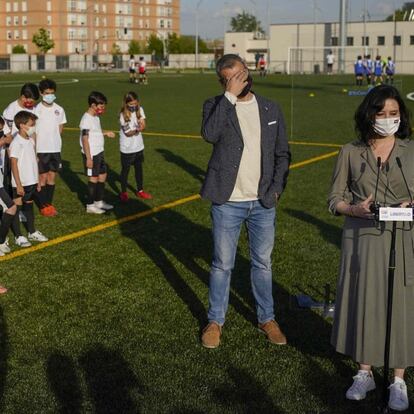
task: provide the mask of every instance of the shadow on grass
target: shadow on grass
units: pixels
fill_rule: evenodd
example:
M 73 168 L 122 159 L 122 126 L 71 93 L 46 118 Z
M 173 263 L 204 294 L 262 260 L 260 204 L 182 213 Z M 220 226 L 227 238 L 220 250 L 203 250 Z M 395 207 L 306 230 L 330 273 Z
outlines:
M 282 414 L 283 412 L 279 407 L 275 406 L 273 401 L 259 381 L 246 370 L 237 368 L 231 366 L 226 370 L 231 381 L 217 386 L 213 393 L 216 400 L 227 410 L 231 410 L 238 413 L 265 413 Z
M 76 193 L 79 201 L 83 204 L 85 204 L 87 195 L 87 185 L 85 180 L 85 182 L 79 177 L 85 174 L 82 172 L 77 172 L 72 170 L 71 166 L 71 162 L 66 160 L 62 160 L 62 169 L 60 173 L 60 177 L 66 184 L 71 192 Z
M 78 414 L 82 412 L 82 396 L 81 389 L 74 362 L 71 358 L 58 352 L 53 352 L 48 356 L 46 371 L 50 387 L 57 399 L 59 408 L 58 411 L 59 414 Z
M 287 208 L 283 210 L 293 217 L 298 219 L 304 222 L 312 225 L 318 228 L 322 237 L 324 238 L 324 240 L 340 249 L 341 247 L 341 243 L 342 229 L 335 226 L 331 224 L 325 222 L 316 217 L 305 212 L 300 210 L 296 210 Z
M 8 360 L 9 352 L 8 337 L 8 333 L 7 324 L 4 315 L 2 307 L 0 307 L 0 412 L 4 412 L 4 398 L 6 386 L 6 382 L 8 370 Z
M 137 414 L 141 411 L 136 400 L 139 393 L 143 393 L 143 387 L 139 380 L 125 359 L 117 352 L 106 348 L 100 344 L 96 344 L 88 351 L 81 355 L 79 362 L 84 371 L 88 389 L 94 405 L 93 413 L 102 414 L 117 414 L 121 413 L 126 414 Z
M 159 148 L 155 150 L 160 153 L 164 158 L 168 162 L 175 164 L 196 179 L 201 182 L 203 182 L 205 175 L 205 171 L 197 166 L 189 162 L 182 157 L 166 149 Z

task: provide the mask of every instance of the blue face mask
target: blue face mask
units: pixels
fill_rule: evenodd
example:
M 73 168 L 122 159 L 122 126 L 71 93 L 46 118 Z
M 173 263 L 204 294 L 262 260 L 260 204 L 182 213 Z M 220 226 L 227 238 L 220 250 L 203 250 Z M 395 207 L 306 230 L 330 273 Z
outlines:
M 130 112 L 132 112 L 132 113 L 137 111 L 138 110 L 138 106 L 129 106 L 127 107 Z
M 53 94 L 47 94 L 42 97 L 44 98 L 42 98 L 44 102 L 50 105 L 51 104 L 56 100 L 56 96 Z

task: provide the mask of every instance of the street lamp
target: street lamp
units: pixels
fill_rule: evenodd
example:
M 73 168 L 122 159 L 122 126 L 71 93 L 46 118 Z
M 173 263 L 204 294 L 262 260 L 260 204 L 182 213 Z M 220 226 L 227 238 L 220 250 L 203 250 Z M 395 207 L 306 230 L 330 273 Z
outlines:
M 199 29 L 198 16 L 199 8 L 203 0 L 199 0 L 196 6 L 196 10 L 195 21 L 196 25 L 195 26 L 196 31 L 195 48 L 195 66 L 197 69 L 199 62 L 199 43 L 198 39 L 199 37 Z

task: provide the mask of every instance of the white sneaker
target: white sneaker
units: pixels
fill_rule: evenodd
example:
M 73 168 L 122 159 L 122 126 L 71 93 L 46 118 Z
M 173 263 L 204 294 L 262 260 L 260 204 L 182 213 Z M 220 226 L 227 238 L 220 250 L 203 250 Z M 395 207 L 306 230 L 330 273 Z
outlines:
M 20 237 L 15 238 L 15 244 L 20 247 L 27 248 L 25 247 L 30 247 L 32 245 L 25 236 L 18 236 Z
M 27 219 L 25 215 L 21 210 L 19 213 L 19 221 L 23 223 L 23 222 L 27 222 Z
M 0 250 L 0 257 L 5 256 L 5 253 Z
M 48 241 L 48 238 L 42 234 L 39 230 L 38 230 L 33 233 L 28 233 L 28 239 L 32 241 L 44 242 Z
M 105 210 L 109 210 L 113 209 L 114 206 L 109 204 L 102 200 L 100 201 L 96 201 L 95 200 L 94 205 L 100 209 Z
M 354 381 L 351 387 L 347 390 L 346 394 L 346 398 L 350 400 L 361 400 L 366 397 L 366 393 L 375 389 L 376 388 L 374 379 L 373 378 L 372 373 L 364 370 L 359 370 L 356 376 L 352 377 Z
M 94 204 L 88 204 L 86 207 L 86 212 L 88 213 L 97 214 L 101 214 L 105 213 L 105 210 L 99 208 Z
M 10 253 L 11 251 L 11 250 L 8 243 L 8 238 L 6 238 L 5 242 L 1 244 L 0 245 L 0 252 L 1 252 L 5 254 Z
M 392 409 L 398 411 L 404 411 L 408 409 L 409 405 L 408 397 L 407 392 L 407 387 L 405 382 L 402 378 L 395 377 L 394 383 L 389 386 L 390 393 L 388 406 Z

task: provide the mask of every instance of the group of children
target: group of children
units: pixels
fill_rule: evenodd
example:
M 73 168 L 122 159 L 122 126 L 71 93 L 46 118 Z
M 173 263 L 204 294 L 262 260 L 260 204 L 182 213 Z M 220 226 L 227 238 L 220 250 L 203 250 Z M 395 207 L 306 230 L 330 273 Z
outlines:
M 11 251 L 7 237 L 11 228 L 14 235 L 15 244 L 20 247 L 29 247 L 33 241 L 44 242 L 49 239 L 35 227 L 35 217 L 33 204 L 37 205 L 42 216 L 49 217 L 57 216 L 58 212 L 53 204 L 56 176 L 62 166 L 61 150 L 63 128 L 67 121 L 64 109 L 56 103 L 56 83 L 49 79 L 43 79 L 38 86 L 32 83 L 23 84 L 19 98 L 8 105 L 0 119 L 0 205 L 1 209 L 0 238 L 0 257 Z M 88 190 L 86 208 L 86 213 L 101 214 L 114 208 L 103 200 L 107 171 L 104 155 L 104 136 L 115 138 L 113 131 L 102 131 L 100 117 L 105 112 L 107 100 L 101 92 L 91 92 L 88 97 L 88 108 L 82 117 L 80 124 L 80 143 L 85 172 L 88 178 Z M 122 202 L 128 201 L 128 176 L 131 165 L 135 166 L 136 188 L 136 196 L 143 199 L 151 199 L 151 195 L 143 190 L 143 173 L 142 169 L 144 145 L 141 131 L 145 129 L 145 113 L 135 92 L 128 92 L 124 97 L 120 115 L 121 191 L 119 197 Z M 22 234 L 20 222 L 24 222 L 27 232 L 27 237 Z
M 131 53 L 130 57 L 129 66 L 129 79 L 131 83 L 133 83 L 148 84 L 148 80 L 146 72 L 146 62 L 143 56 L 140 57 L 138 62 L 135 61 L 135 57 Z M 137 78 L 137 70 L 138 72 L 139 78 Z
M 390 56 L 386 61 L 382 61 L 381 56 L 377 56 L 374 62 L 369 54 L 363 57 L 360 54 L 354 64 L 354 70 L 356 81 L 356 86 L 362 86 L 364 77 L 366 77 L 367 85 L 374 85 L 385 82 L 384 81 L 383 75 L 386 74 L 386 83 L 393 84 L 394 80 L 395 70 L 395 64 Z

